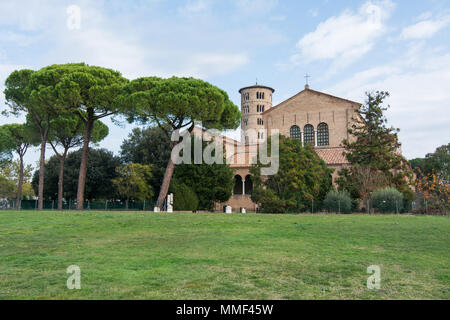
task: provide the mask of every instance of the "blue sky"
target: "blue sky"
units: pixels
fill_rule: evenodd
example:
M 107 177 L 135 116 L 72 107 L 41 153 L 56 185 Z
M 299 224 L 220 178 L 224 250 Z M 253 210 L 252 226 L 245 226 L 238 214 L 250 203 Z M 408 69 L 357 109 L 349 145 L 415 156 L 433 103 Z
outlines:
M 38 69 L 49 64 L 83 61 L 87 63 L 117 69 L 130 79 L 142 76 L 190 76 L 202 78 L 226 90 L 234 102 L 240 104 L 238 89 L 257 82 L 275 88 L 274 103 L 279 103 L 302 90 L 305 83 L 304 74 L 310 74 L 310 88 L 346 98 L 363 102 L 365 90 L 385 90 L 390 92 L 388 118 L 390 124 L 401 129 L 400 134 L 403 152 L 407 158 L 422 157 L 443 144 L 450 143 L 450 4 L 449 0 L 407 1 L 343 1 L 224 0 L 46 1 L 34 1 L 0 0 L 0 82 L 1 86 L 11 71 L 22 68 Z M 111 134 L 99 145 L 117 153 L 123 140 L 133 126 L 118 127 L 107 121 Z M 69 8 L 74 5 L 80 9 L 80 28 L 70 28 L 71 12 Z M 27 162 L 34 164 L 38 157 L 34 150 L 27 155 Z M 24 119 L 0 117 L 0 123 L 17 122 Z M 0 94 L 0 108 L 4 107 L 4 96 Z M 48 157 L 53 153 L 48 149 Z

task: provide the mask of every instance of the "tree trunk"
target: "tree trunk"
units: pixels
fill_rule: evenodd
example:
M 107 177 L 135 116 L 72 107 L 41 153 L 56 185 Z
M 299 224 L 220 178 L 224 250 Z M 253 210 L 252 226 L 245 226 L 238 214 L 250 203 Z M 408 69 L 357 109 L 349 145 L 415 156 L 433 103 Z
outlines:
M 66 152 L 68 151 L 65 151 L 63 156 L 60 157 L 59 177 L 58 182 L 58 202 L 57 207 L 58 205 L 58 210 L 62 210 L 63 208 L 63 202 L 62 204 L 63 196 L 63 189 L 64 169 L 64 165 L 66 157 Z
M 86 180 L 87 166 L 88 158 L 89 144 L 94 124 L 93 113 L 91 110 L 88 110 L 88 119 L 85 130 L 84 135 L 84 141 L 83 146 L 82 157 L 80 167 L 78 184 L 77 195 L 77 210 L 83 210 L 84 194 Z
M 164 203 L 164 201 L 167 195 L 170 184 L 174 171 L 175 167 L 175 163 L 173 162 L 171 158 L 170 158 L 166 168 L 162 184 L 161 186 L 159 195 L 157 201 L 156 206 L 161 209 Z
M 169 159 L 165 172 L 160 190 L 156 205 L 159 209 L 161 209 L 163 205 L 168 192 L 175 167 L 175 163 L 172 160 L 172 155 Z M 190 134 L 191 134 L 194 128 L 194 123 L 192 123 L 192 124 L 188 130 Z M 175 146 L 179 144 L 181 142 L 174 142 L 172 145 L 172 151 Z M 177 157 L 179 156 L 178 154 Z
M 19 169 L 19 177 L 17 195 L 16 203 L 16 207 L 19 211 L 21 208 L 22 192 L 23 184 L 24 172 L 23 155 L 19 153 L 20 168 Z
M 44 183 L 44 179 L 45 161 L 45 157 L 46 145 L 48 133 L 48 125 L 45 129 L 41 130 L 41 139 L 40 162 L 38 192 L 38 210 L 42 210 L 43 208 L 43 203 Z

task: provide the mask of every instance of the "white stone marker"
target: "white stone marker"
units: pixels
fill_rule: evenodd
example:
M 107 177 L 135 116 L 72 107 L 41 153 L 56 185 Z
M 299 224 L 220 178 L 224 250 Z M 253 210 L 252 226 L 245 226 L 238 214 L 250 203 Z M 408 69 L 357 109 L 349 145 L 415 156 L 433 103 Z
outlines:
M 172 193 L 168 195 L 167 200 L 167 211 L 168 213 L 172 213 L 173 211 L 173 193 Z
M 246 209 L 245 208 L 241 208 L 241 212 L 242 214 L 246 214 Z
M 227 214 L 231 214 L 232 212 L 232 207 L 230 206 L 226 206 L 226 212 Z
M 155 206 L 153 212 L 160 212 L 160 208 Z

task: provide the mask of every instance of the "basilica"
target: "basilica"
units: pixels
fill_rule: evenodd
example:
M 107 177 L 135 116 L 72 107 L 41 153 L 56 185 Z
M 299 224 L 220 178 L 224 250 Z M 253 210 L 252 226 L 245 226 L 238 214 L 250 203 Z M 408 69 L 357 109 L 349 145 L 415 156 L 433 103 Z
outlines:
M 317 153 L 324 161 L 328 167 L 335 169 L 332 177 L 334 182 L 339 170 L 348 164 L 343 152 L 341 144 L 344 139 L 352 139 L 349 135 L 348 130 L 351 126 L 356 111 L 362 104 L 353 101 L 310 89 L 308 85 L 300 92 L 275 106 L 272 105 L 272 100 L 275 90 L 267 86 L 257 84 L 252 86 L 245 87 L 239 90 L 241 97 L 241 111 L 242 115 L 241 128 L 243 132 L 250 129 L 257 133 L 254 139 L 263 140 L 276 128 L 280 134 L 296 139 L 301 140 L 303 144 L 309 143 L 313 145 Z M 234 161 L 230 164 L 235 173 L 235 183 L 232 197 L 225 203 L 217 204 L 217 208 L 227 204 L 236 210 L 243 208 L 249 211 L 255 211 L 257 205 L 249 198 L 253 188 L 252 178 L 250 174 L 252 151 L 252 144 L 259 141 L 251 141 L 245 136 L 241 139 L 246 146 L 240 149 L 245 153 L 244 162 Z M 235 157 L 239 156 L 237 151 Z

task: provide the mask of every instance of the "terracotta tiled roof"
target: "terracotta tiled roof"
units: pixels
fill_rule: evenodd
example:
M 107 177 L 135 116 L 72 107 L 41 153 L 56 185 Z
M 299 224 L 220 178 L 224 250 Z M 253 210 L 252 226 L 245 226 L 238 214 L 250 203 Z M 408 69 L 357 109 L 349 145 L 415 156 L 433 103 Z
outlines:
M 316 153 L 324 160 L 327 165 L 346 164 L 350 163 L 348 161 L 342 153 L 346 150 L 343 148 L 319 148 L 315 149 Z

